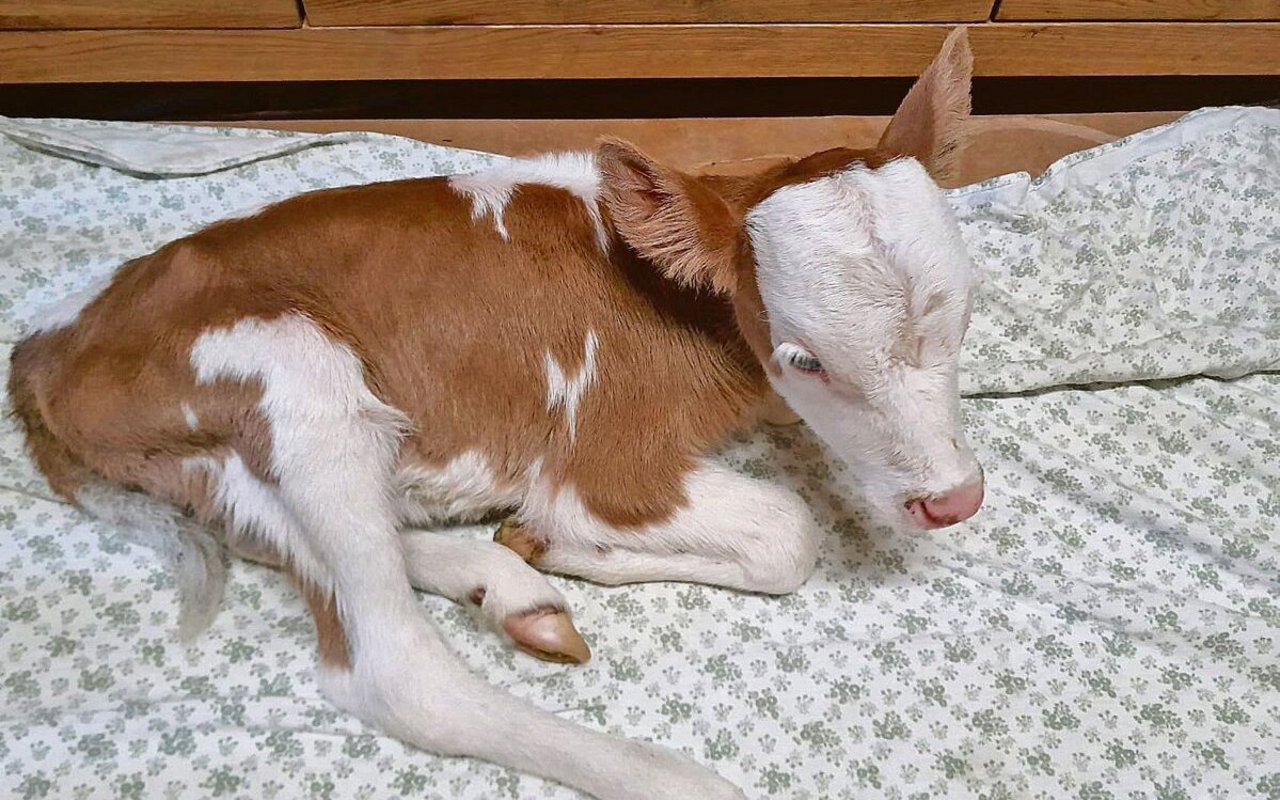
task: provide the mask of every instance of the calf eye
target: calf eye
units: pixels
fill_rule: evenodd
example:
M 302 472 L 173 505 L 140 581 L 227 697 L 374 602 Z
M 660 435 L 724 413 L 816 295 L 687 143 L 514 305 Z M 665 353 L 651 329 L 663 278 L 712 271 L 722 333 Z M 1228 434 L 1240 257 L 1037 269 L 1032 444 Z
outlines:
M 811 355 L 794 355 L 789 359 L 791 364 L 802 371 L 814 373 L 821 373 L 823 368 L 819 360 Z
M 812 354 L 798 346 L 787 343 L 779 346 L 777 356 L 788 364 L 803 372 L 816 375 L 824 375 L 825 371 L 820 361 Z

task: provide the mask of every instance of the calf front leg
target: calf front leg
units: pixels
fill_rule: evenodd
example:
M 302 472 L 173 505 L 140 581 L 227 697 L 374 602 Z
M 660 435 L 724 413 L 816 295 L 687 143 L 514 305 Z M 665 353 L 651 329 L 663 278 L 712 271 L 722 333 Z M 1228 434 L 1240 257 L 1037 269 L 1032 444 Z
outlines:
M 648 581 L 684 581 L 772 594 L 792 592 L 811 575 L 816 562 L 817 528 L 809 511 L 799 496 L 773 483 L 753 479 L 704 460 L 685 476 L 686 504 L 665 521 L 634 528 L 613 527 L 591 514 L 572 486 L 537 486 L 514 520 L 502 525 L 495 538 L 541 569 L 612 585 Z
M 401 538 L 410 582 L 415 589 L 448 598 L 458 603 L 477 606 L 485 620 L 504 633 L 522 650 L 542 660 L 567 663 L 583 663 L 590 659 L 590 650 L 573 623 L 563 596 L 538 572 L 513 551 L 496 543 L 455 538 L 432 532 L 412 530 L 403 532 Z M 271 544 L 248 537 L 228 538 L 229 548 L 239 557 L 276 569 L 291 570 Z
M 417 589 L 446 597 L 460 603 L 475 604 L 489 623 L 502 630 L 522 649 L 541 659 L 562 662 L 582 663 L 590 658 L 590 650 L 573 624 L 563 596 L 539 573 L 512 551 L 493 542 L 464 539 L 425 531 L 405 531 L 401 538 L 410 583 Z

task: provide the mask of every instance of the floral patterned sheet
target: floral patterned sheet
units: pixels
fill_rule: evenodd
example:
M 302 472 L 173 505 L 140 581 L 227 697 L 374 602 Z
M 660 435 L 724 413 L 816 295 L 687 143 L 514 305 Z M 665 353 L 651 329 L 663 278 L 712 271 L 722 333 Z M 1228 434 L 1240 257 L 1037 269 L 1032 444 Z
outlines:
M 557 578 L 596 654 L 586 667 L 550 665 L 517 653 L 458 606 L 427 596 L 422 604 L 477 672 L 540 705 L 587 725 L 680 748 L 762 798 L 1077 798 L 1091 800 L 1280 797 L 1280 271 L 1280 110 L 1217 108 L 1064 160 L 1035 182 L 1016 174 L 951 193 L 982 276 L 966 356 L 964 417 L 988 475 L 989 503 L 974 521 L 934 535 L 891 531 L 865 518 L 848 475 L 803 428 L 759 431 L 734 442 L 724 457 L 740 469 L 789 483 L 808 498 L 828 532 L 817 576 L 791 597 L 765 598 L 676 583 L 609 589 Z M 6 422 L 0 433 L 0 790 L 2 798 L 573 798 L 572 791 L 478 762 L 417 753 L 333 710 L 312 682 L 312 629 L 302 603 L 278 575 L 248 563 L 233 564 L 224 609 L 209 632 L 187 647 L 176 641 L 174 586 L 149 552 L 52 498 Z M 172 237 L 307 188 L 474 169 L 497 158 L 364 133 L 329 137 L 65 121 L 0 121 L 0 255 L 0 337 L 8 348 L 36 309 Z

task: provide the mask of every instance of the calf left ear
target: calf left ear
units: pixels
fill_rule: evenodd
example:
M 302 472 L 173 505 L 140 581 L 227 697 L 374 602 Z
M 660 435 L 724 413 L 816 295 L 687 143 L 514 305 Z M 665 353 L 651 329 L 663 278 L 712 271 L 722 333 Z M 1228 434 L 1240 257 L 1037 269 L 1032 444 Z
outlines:
M 643 257 L 653 262 L 668 279 L 687 286 L 708 288 L 719 293 L 731 294 L 737 289 L 736 261 L 741 243 L 740 221 L 722 197 L 698 178 L 658 164 L 621 140 L 604 140 L 597 147 L 597 162 L 602 178 L 602 199 L 615 227 L 623 239 Z
M 973 58 L 965 28 L 959 26 L 948 35 L 935 59 L 921 75 L 902 102 L 879 141 L 878 149 L 889 154 L 913 157 L 922 163 L 935 180 L 945 181 L 955 174 L 963 141 L 964 124 L 969 117 Z

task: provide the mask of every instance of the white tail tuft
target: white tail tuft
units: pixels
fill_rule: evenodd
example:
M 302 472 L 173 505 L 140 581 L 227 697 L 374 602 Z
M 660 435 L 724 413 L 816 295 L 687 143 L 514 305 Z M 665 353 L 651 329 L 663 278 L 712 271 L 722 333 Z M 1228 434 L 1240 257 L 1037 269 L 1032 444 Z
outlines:
M 226 572 L 220 545 L 206 527 L 181 513 L 176 507 L 139 492 L 129 491 L 112 484 L 94 481 L 79 488 L 76 493 L 77 503 L 84 511 L 116 527 L 127 540 L 153 550 L 174 576 L 179 597 L 179 637 L 188 642 L 209 627 L 218 612 L 224 591 Z

